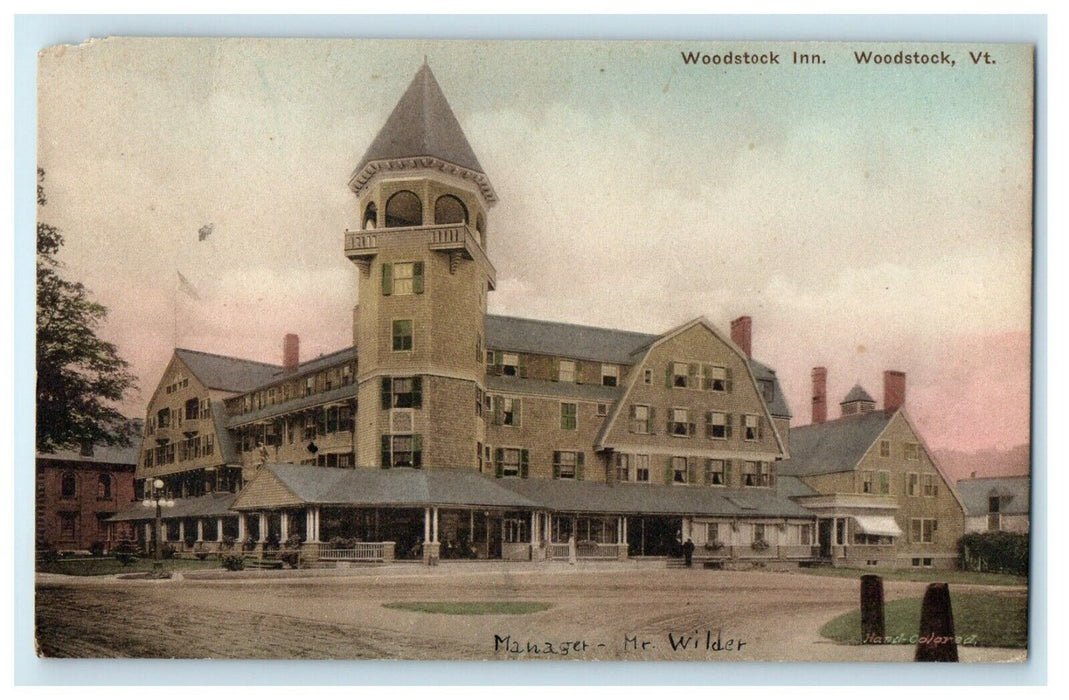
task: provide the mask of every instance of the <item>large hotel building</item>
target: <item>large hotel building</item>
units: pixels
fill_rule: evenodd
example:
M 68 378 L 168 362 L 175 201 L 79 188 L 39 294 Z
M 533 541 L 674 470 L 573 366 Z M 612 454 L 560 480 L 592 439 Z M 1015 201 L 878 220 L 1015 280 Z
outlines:
M 820 561 L 861 566 L 951 566 L 963 525 L 962 505 L 904 414 L 905 375 L 886 372 L 882 408 L 859 386 L 842 403 L 842 418 L 827 420 L 824 369 L 814 370 L 813 424 L 796 429 L 774 370 L 751 357 L 751 318 L 742 316 L 725 333 L 702 317 L 657 335 L 486 314 L 497 273 L 489 255 L 494 233 L 489 213 L 498 198 L 429 67 L 423 65 L 348 180 L 359 226 L 344 233 L 344 250 L 359 280 L 352 346 L 302 363 L 297 336 L 285 336 L 279 365 L 177 348 L 149 404 L 135 478 L 138 497 L 152 494 L 157 481 L 172 500 L 162 533 L 153 533 L 154 510 L 136 506 L 114 516 L 114 523 L 133 521 L 141 539 L 163 538 L 182 551 L 213 551 L 239 546 L 254 551 L 289 541 L 309 561 L 465 558 L 517 560 L 659 557 L 675 554 L 689 538 L 699 560 L 722 566 L 793 566 Z

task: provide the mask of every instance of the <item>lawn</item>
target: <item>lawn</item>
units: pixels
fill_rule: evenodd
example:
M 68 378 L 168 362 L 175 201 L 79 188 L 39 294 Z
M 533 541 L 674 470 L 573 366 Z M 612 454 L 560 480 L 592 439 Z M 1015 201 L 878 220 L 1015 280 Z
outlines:
M 1027 577 L 1009 574 L 940 569 L 911 569 L 899 570 L 842 568 L 824 566 L 800 569 L 800 574 L 828 576 L 844 578 L 858 578 L 862 575 L 871 574 L 879 575 L 886 580 L 894 580 L 924 582 L 943 582 L 951 584 L 987 585 L 998 586 L 1027 586 L 1028 581 Z
M 550 608 L 549 604 L 539 602 L 523 601 L 480 601 L 468 602 L 446 601 L 436 602 L 399 602 L 383 604 L 385 608 L 415 612 L 457 615 L 472 615 L 501 614 L 508 615 L 527 614 L 544 611 Z
M 128 566 L 124 566 L 112 557 L 100 557 L 98 558 L 61 559 L 54 562 L 38 562 L 36 572 L 81 576 L 94 576 L 153 571 L 153 559 L 140 558 Z M 221 568 L 219 559 L 208 559 L 203 561 L 196 559 L 167 559 L 162 562 L 163 569 L 167 571 L 177 571 Z
M 1016 594 L 975 593 L 956 594 L 952 592 L 951 597 L 955 634 L 961 645 L 988 647 L 1027 648 L 1027 596 Z M 915 644 L 919 628 L 922 598 L 909 598 L 886 602 L 885 607 L 885 637 L 896 639 L 894 643 Z M 839 642 L 853 644 L 860 644 L 860 611 L 856 610 L 829 621 L 820 629 L 821 635 Z

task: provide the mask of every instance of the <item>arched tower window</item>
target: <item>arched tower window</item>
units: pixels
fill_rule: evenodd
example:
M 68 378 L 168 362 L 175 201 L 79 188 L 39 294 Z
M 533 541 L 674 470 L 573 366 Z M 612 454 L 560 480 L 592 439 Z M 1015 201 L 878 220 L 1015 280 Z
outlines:
M 467 209 L 459 199 L 451 195 L 443 195 L 437 199 L 435 204 L 434 217 L 435 224 L 439 224 L 468 223 L 468 216 Z
M 418 196 L 410 191 L 399 191 L 389 198 L 386 205 L 386 227 L 395 227 L 418 226 L 422 225 L 422 204 Z
M 75 498 L 77 489 L 76 478 L 74 474 L 69 472 L 62 475 L 61 486 L 61 496 L 65 498 Z
M 111 498 L 111 480 L 109 475 L 105 474 L 100 474 L 98 482 L 97 496 L 99 499 L 110 500 Z
M 364 214 L 362 226 L 363 230 L 374 230 L 377 226 L 377 208 L 374 202 L 370 202 L 366 208 Z

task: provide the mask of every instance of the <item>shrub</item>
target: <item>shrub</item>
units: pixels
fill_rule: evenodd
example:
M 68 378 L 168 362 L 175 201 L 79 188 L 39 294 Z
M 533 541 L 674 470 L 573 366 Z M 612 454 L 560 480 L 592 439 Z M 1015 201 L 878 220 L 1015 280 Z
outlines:
M 137 560 L 137 556 L 139 552 L 139 548 L 137 544 L 130 540 L 122 540 L 113 548 L 113 552 L 117 561 L 123 566 L 129 566 Z
M 244 569 L 244 556 L 237 554 L 229 554 L 222 557 L 222 564 L 225 569 L 229 571 L 239 571 Z
M 207 559 L 210 553 L 205 550 L 201 550 L 196 553 L 197 560 L 203 561 Z
M 96 556 L 103 556 L 105 549 L 105 542 L 97 540 L 99 541 L 94 541 L 90 544 L 89 549 L 91 555 Z
M 300 558 L 300 554 L 298 550 L 292 549 L 282 550 L 279 556 L 280 560 L 286 565 L 293 569 L 299 568 Z
M 161 553 L 163 559 L 174 559 L 176 552 L 176 547 L 170 544 L 164 544 L 162 548 Z
M 275 550 L 279 549 L 280 543 L 280 537 L 276 532 L 270 531 L 264 543 L 264 549 L 270 549 Z
M 236 537 L 229 535 L 223 535 L 221 542 L 224 549 L 233 549 L 235 545 L 236 541 Z
M 1005 573 L 1027 576 L 1029 565 L 1029 543 L 1027 534 L 1001 532 L 968 533 L 959 540 L 959 552 L 961 556 L 963 568 L 972 570 Z
M 190 549 L 194 548 L 196 541 L 196 535 L 191 533 L 187 534 L 184 541 L 186 546 Z
M 707 542 L 704 546 L 705 549 L 711 551 L 719 551 L 724 548 L 724 544 L 718 541 L 716 542 Z
M 303 541 L 299 534 L 293 533 L 288 536 L 285 542 L 286 548 L 291 549 L 298 549 L 301 545 Z
M 752 549 L 756 551 L 763 551 L 768 549 L 769 545 L 767 541 L 763 540 L 755 540 L 751 545 Z

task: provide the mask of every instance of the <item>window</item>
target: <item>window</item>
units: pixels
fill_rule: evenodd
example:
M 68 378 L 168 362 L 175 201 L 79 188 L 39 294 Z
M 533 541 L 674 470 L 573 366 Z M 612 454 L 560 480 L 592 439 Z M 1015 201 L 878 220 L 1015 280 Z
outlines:
M 653 374 L 651 369 L 645 369 L 643 376 L 643 382 L 648 385 L 652 384 L 652 374 Z
M 305 396 L 311 395 L 314 391 L 314 377 L 310 376 L 305 379 L 304 392 Z
M 862 471 L 859 473 L 860 481 L 860 493 L 870 494 L 873 493 L 873 471 Z
M 194 420 L 199 418 L 200 400 L 196 398 L 192 398 L 185 402 L 185 420 Z
M 651 434 L 653 422 L 653 410 L 650 406 L 634 404 L 630 408 L 630 415 L 629 428 L 631 433 L 640 434 Z
M 392 348 L 394 352 L 407 351 L 411 351 L 413 347 L 413 324 L 411 320 L 395 320 L 392 324 Z
M 881 440 L 879 444 L 879 453 L 881 458 L 886 458 L 891 456 L 891 442 L 888 440 Z
M 76 528 L 76 513 L 59 513 L 60 527 L 60 536 L 67 539 L 75 538 Z
M 649 461 L 650 459 L 649 455 L 635 455 L 620 453 L 616 453 L 615 458 L 616 472 L 618 481 L 627 482 L 648 483 L 650 479 Z
M 745 461 L 743 464 L 743 486 L 767 487 L 773 485 L 774 481 L 771 464 L 767 462 L 755 461 Z
M 731 388 L 728 369 L 724 367 L 711 365 L 701 365 L 701 388 L 704 390 L 710 390 L 720 392 L 729 392 Z
M 744 424 L 743 439 L 747 441 L 756 441 L 762 439 L 762 421 L 760 416 L 756 415 L 746 414 L 744 417 Z
M 938 491 L 937 486 L 934 480 L 934 476 L 930 474 L 922 474 L 923 496 L 926 497 L 934 497 L 938 495 Z
M 932 558 L 912 558 L 912 566 L 917 567 L 930 567 L 934 564 Z
M 615 365 L 602 364 L 602 385 L 614 387 L 617 386 L 619 377 L 619 368 Z
M 904 458 L 910 460 L 920 460 L 920 449 L 919 444 L 910 442 L 908 442 L 903 444 Z
M 503 353 L 501 357 L 502 374 L 506 376 L 518 376 L 519 374 L 520 359 L 518 354 L 513 353 Z
M 422 294 L 424 290 L 424 266 L 422 261 L 387 264 L 382 265 L 382 290 L 384 296 L 394 295 L 398 296 L 416 294 Z
M 719 523 L 706 523 L 706 544 L 720 544 L 721 542 L 719 528 Z
M 528 451 L 524 449 L 512 448 L 496 448 L 495 453 L 495 469 L 497 477 L 514 477 L 527 478 L 528 474 Z
M 381 377 L 381 406 L 383 410 L 394 408 L 421 408 L 422 402 L 422 384 L 421 377 Z
M 919 473 L 908 473 L 907 478 L 907 495 L 915 497 L 920 495 L 920 489 L 919 485 L 920 477 Z
M 61 497 L 66 498 L 74 498 L 77 493 L 77 484 L 76 477 L 73 473 L 69 472 L 62 475 L 61 486 Z
M 488 374 L 497 375 L 526 377 L 526 375 L 523 357 L 516 353 L 505 353 L 497 351 L 487 351 L 487 370 Z
M 731 437 L 731 418 L 730 414 L 719 412 L 707 412 L 705 417 L 706 427 L 706 435 L 707 439 L 727 439 Z
M 670 460 L 671 480 L 673 484 L 685 484 L 690 483 L 688 471 L 688 458 L 684 457 L 672 457 Z
M 766 526 L 763 524 L 753 524 L 753 543 L 767 543 L 766 534 Z
M 386 205 L 386 227 L 395 227 L 418 226 L 422 225 L 422 204 L 418 196 L 410 191 L 404 190 L 396 193 L 389 198 Z
M 719 486 L 725 486 L 730 484 L 730 461 L 721 459 L 707 459 L 705 463 L 705 483 L 710 485 Z
M 522 404 L 521 399 L 507 396 L 493 396 L 494 424 L 499 425 L 517 427 L 521 425 L 521 412 Z
M 98 500 L 109 500 L 112 498 L 111 479 L 109 475 L 105 474 L 100 474 L 98 479 L 97 496 Z
M 689 437 L 693 435 L 694 429 L 694 425 L 688 421 L 689 416 L 688 409 L 684 408 L 673 408 L 671 411 L 671 418 L 668 424 L 668 431 L 670 435 L 684 437 Z
M 558 370 L 558 380 L 561 382 L 565 382 L 574 383 L 576 380 L 576 364 L 574 361 L 564 360 L 560 360 Z
M 877 493 L 881 495 L 889 495 L 890 491 L 890 473 L 887 471 L 879 471 L 877 474 Z
M 583 470 L 584 456 L 582 452 L 564 451 L 554 451 L 553 476 L 556 479 L 567 479 L 582 480 L 583 476 Z
M 157 424 L 159 428 L 166 428 L 170 427 L 170 421 L 171 413 L 169 408 L 162 408 L 157 413 Z
M 468 213 L 466 208 L 462 202 L 456 197 L 451 195 L 443 195 L 436 200 L 434 211 L 434 220 L 435 224 L 452 224 L 457 223 L 466 224 L 468 221 Z
M 503 520 L 504 538 L 505 543 L 524 543 L 528 542 L 527 530 L 528 524 L 527 520 L 523 518 L 506 518 Z
M 767 403 L 771 403 L 774 399 L 775 394 L 774 387 L 774 382 L 766 379 L 760 379 L 758 382 L 758 386 L 763 399 Z
M 341 380 L 342 386 L 346 386 L 352 383 L 352 365 L 347 364 L 342 367 L 341 374 Z
M 603 403 L 598 403 L 596 409 L 596 415 L 600 417 L 607 417 L 608 405 Z
M 846 545 L 847 522 L 845 518 L 837 518 L 835 521 L 835 544 L 838 546 L 842 546 Z
M 672 362 L 669 368 L 669 386 L 676 388 L 686 388 L 688 385 L 688 365 L 685 363 Z
M 910 540 L 914 543 L 934 543 L 934 533 L 937 529 L 937 520 L 928 518 L 915 518 L 910 520 Z
M 573 403 L 561 403 L 560 408 L 560 427 L 564 430 L 577 430 L 577 404 Z
M 383 434 L 381 440 L 382 446 L 381 464 L 384 468 L 395 467 L 409 467 L 418 468 L 422 466 L 422 441 L 420 435 L 393 435 Z
M 802 524 L 798 526 L 799 538 L 799 544 L 804 545 L 811 545 L 813 542 L 813 526 L 810 524 Z

